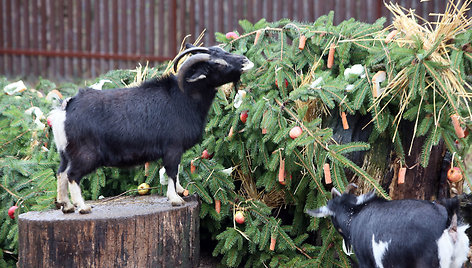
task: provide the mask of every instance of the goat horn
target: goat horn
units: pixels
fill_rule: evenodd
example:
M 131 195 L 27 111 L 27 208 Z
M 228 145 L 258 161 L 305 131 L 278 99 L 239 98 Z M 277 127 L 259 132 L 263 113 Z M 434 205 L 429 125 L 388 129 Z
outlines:
M 209 49 L 205 47 L 194 47 L 187 49 L 182 52 L 175 58 L 173 63 L 174 67 L 174 71 L 177 72 L 177 69 L 179 61 L 186 55 L 189 53 L 208 53 L 209 51 Z
M 179 87 L 183 92 L 184 78 L 184 77 L 189 68 L 193 65 L 200 62 L 205 62 L 210 60 L 210 55 L 206 54 L 198 54 L 192 56 L 185 61 L 182 65 L 179 71 L 178 76 L 178 83 Z
M 354 192 L 358 187 L 355 183 L 351 183 L 347 186 L 346 187 L 344 193 L 353 194 Z

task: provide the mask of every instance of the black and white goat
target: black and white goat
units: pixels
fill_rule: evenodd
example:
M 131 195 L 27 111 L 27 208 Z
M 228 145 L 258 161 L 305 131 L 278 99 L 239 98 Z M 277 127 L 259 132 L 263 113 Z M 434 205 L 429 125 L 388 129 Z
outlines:
M 344 240 L 343 248 L 350 250 L 351 244 L 361 268 L 370 267 L 394 267 L 398 268 L 405 267 L 439 267 L 444 268 L 461 267 L 466 260 L 469 249 L 469 240 L 465 232 L 469 225 L 457 226 L 457 214 L 459 203 L 457 199 L 447 199 L 442 204 L 421 200 L 398 200 L 390 201 L 376 196 L 374 192 L 363 195 L 357 196 L 350 193 L 356 186 L 352 183 L 342 195 L 334 187 L 331 192 L 333 198 L 329 200 L 327 205 L 315 210 L 307 210 L 308 214 L 315 217 L 322 217 L 331 216 L 334 227 L 339 231 Z
M 177 194 L 184 191 L 178 180 L 178 167 L 183 153 L 197 143 L 201 139 L 208 112 L 216 93 L 217 87 L 230 82 L 237 83 L 242 73 L 252 68 L 254 64 L 244 56 L 229 53 L 218 47 L 195 47 L 187 44 L 187 49 L 177 56 L 174 63 L 174 69 L 177 69 L 178 62 L 187 54 L 193 54 L 182 65 L 177 76 L 171 75 L 147 81 L 135 88 L 114 89 L 101 91 L 92 89 L 82 89 L 73 97 L 51 112 L 49 119 L 52 125 L 55 142 L 61 157 L 57 185 L 57 203 L 62 206 L 63 213 L 75 211 L 74 205 L 78 207 L 79 213 L 89 213 L 92 209 L 84 203 L 79 184 L 82 177 L 102 166 L 126 167 L 140 164 L 162 158 L 169 179 L 167 196 L 172 205 L 182 205 L 185 201 Z M 69 199 L 67 189 L 71 193 L 72 204 Z

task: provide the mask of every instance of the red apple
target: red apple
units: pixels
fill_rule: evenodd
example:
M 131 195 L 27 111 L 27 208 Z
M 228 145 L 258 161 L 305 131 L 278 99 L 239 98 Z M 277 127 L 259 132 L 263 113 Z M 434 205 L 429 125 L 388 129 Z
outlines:
M 454 167 L 450 169 L 449 169 L 447 173 L 447 178 L 452 182 L 457 182 L 461 180 L 462 180 L 463 176 L 462 177 L 462 172 L 459 167 Z
M 239 224 L 243 224 L 245 221 L 244 215 L 242 211 L 237 211 L 235 214 L 235 221 Z
M 47 118 L 47 125 L 50 127 L 52 127 L 52 124 L 50 118 Z
M 15 214 L 15 210 L 19 207 L 15 206 L 13 206 L 9 208 L 8 213 L 9 217 L 12 219 L 16 218 L 15 217 L 14 212 Z
M 201 158 L 204 159 L 209 159 L 210 157 L 210 155 L 208 151 L 207 150 L 206 148 L 202 153 Z
M 287 88 L 289 84 L 288 85 L 288 80 L 286 79 L 284 79 L 285 85 L 286 89 Z M 275 82 L 275 83 L 278 88 L 278 83 L 276 79 Z
M 292 139 L 294 139 L 300 136 L 301 135 L 303 131 L 299 126 L 296 126 L 294 127 L 290 130 L 289 135 Z
M 229 32 L 227 33 L 226 34 L 226 38 L 231 40 L 232 39 L 237 39 L 239 37 L 237 33 L 233 32 Z
M 247 111 L 243 111 L 240 115 L 240 120 L 244 123 L 246 123 L 248 117 L 248 113 Z

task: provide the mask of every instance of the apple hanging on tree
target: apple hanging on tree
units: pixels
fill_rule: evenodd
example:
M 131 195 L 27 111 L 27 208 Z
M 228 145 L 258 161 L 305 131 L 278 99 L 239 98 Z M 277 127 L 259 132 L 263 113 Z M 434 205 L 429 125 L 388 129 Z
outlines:
M 303 132 L 303 130 L 298 126 L 293 127 L 290 131 L 289 134 L 289 136 L 293 139 L 294 139 L 300 136 Z
M 447 174 L 447 178 L 452 182 L 458 182 L 462 180 L 462 178 L 463 178 L 461 169 L 457 167 L 452 167 L 452 168 L 448 170 Z
M 246 123 L 248 116 L 248 111 L 243 111 L 240 115 L 240 120 L 244 123 Z
M 209 159 L 210 157 L 210 155 L 207 149 L 203 150 L 201 157 L 203 159 Z
M 239 211 L 236 212 L 234 217 L 236 222 L 239 224 L 243 224 L 245 222 L 245 218 L 243 212 L 239 210 Z
M 147 183 L 143 183 L 139 185 L 138 188 L 138 192 L 140 195 L 144 195 L 148 193 L 149 191 L 150 186 Z
M 14 219 L 15 218 L 15 214 L 14 216 L 16 209 L 18 208 L 15 204 L 14 206 L 10 207 L 8 211 L 8 214 L 11 219 Z

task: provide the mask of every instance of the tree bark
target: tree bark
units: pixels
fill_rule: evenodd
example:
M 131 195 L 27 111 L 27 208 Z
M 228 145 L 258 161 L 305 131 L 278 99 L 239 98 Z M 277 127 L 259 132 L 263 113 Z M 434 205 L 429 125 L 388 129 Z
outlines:
M 414 129 L 414 122 L 402 122 L 399 129 L 398 135 L 402 141 L 403 149 L 405 153 L 405 164 L 402 166 L 407 168 L 404 184 L 398 184 L 398 172 L 400 168 L 400 158 L 396 155 L 391 138 L 386 135 L 381 135 L 371 144 L 370 151 L 350 153 L 349 158 L 369 174 L 382 186 L 392 199 L 403 199 L 410 198 L 417 199 L 434 200 L 448 197 L 449 193 L 449 185 L 447 184 L 446 173 L 451 160 L 446 157 L 446 149 L 443 141 L 431 148 L 428 166 L 425 168 L 420 165 L 421 159 L 420 159 L 425 139 L 424 137 L 415 137 L 410 155 L 409 152 Z M 343 144 L 356 141 L 368 142 L 372 129 L 371 117 L 368 115 L 348 115 L 350 129 L 344 130 L 339 119 L 335 118 L 330 121 L 328 125 L 332 127 L 334 133 L 333 138 L 339 143 Z M 355 182 L 359 187 L 358 194 L 367 192 L 373 189 L 371 185 L 356 176 L 348 170 L 346 170 L 347 179 L 351 182 Z
M 177 207 L 172 207 L 165 197 L 147 196 L 139 197 L 126 197 L 119 199 L 100 201 L 90 204 L 93 206 L 92 213 L 83 215 L 77 213 L 69 214 L 64 214 L 59 210 L 53 210 L 41 212 L 28 212 L 19 216 L 19 267 L 198 267 L 200 251 L 199 228 L 199 211 L 200 205 L 198 197 L 194 196 L 185 198 L 187 204 Z

